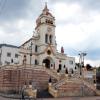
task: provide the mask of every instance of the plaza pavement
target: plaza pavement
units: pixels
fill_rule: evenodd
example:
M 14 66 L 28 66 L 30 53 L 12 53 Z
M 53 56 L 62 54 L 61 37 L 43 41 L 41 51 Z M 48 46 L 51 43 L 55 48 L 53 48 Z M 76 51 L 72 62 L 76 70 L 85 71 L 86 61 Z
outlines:
M 100 100 L 100 96 L 95 96 L 91 97 L 72 97 L 60 98 L 56 98 L 46 99 L 42 98 L 32 99 L 33 100 Z M 0 97 L 0 100 L 22 100 L 20 99 L 14 99 L 8 98 Z M 26 99 L 24 100 L 28 100 L 30 99 Z

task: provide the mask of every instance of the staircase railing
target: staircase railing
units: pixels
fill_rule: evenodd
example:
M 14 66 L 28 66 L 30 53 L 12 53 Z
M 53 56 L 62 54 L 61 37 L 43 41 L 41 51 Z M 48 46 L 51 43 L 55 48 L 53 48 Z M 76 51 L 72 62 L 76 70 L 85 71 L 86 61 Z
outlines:
M 83 80 L 84 85 L 85 85 L 91 89 L 99 96 L 100 96 L 100 91 L 96 89 L 96 87 L 92 84 L 90 84 L 90 83 Z
M 56 79 L 59 80 L 60 76 L 56 73 L 58 72 L 56 72 L 51 69 L 49 69 L 45 68 L 45 71 L 50 75 Z

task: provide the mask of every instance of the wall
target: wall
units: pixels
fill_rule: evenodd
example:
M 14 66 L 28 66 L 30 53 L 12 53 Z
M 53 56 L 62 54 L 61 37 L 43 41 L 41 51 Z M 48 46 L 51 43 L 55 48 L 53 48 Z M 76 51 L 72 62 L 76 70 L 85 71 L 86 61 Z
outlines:
M 71 69 L 75 70 L 75 58 L 73 57 L 68 57 L 68 55 L 66 61 L 66 65 L 69 71 Z M 70 61 L 73 61 L 73 64 L 70 64 Z
M 10 62 L 10 64 L 20 63 L 20 57 L 19 57 L 20 55 L 19 54 L 19 49 L 18 48 L 8 47 L 3 46 L 1 49 L 2 49 L 2 53 L 1 58 L 2 65 L 6 65 L 5 61 Z M 11 53 L 11 57 L 7 57 L 7 54 L 8 52 Z M 15 54 L 18 54 L 19 56 L 18 57 L 18 58 L 15 58 Z M 13 63 L 11 63 L 11 59 L 13 59 Z

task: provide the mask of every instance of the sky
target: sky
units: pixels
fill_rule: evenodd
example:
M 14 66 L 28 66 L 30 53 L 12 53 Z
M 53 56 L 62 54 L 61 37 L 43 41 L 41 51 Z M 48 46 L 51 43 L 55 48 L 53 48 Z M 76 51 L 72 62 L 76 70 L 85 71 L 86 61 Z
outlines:
M 41 13 L 46 1 L 48 5 L 48 7 L 53 16 L 55 16 L 56 22 L 56 30 L 55 35 L 56 33 L 57 48 L 59 52 L 62 45 L 64 48 L 65 54 L 76 57 L 76 61 L 78 61 L 79 57 L 78 55 L 80 52 L 86 52 L 87 54 L 85 58 L 85 64 L 88 63 L 89 63 L 93 66 L 99 66 L 100 64 L 100 0 L 0 0 L 0 44 L 3 43 L 11 44 L 14 45 L 19 46 L 25 42 L 27 40 L 32 37 L 34 29 L 36 25 L 36 20 Z

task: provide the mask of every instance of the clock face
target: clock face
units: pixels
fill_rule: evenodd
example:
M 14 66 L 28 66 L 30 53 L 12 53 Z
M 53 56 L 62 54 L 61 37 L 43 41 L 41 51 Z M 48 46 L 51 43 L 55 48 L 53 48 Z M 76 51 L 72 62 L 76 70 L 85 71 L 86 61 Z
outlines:
M 48 32 L 51 32 L 52 30 L 51 26 L 50 28 L 49 26 L 47 29 Z

